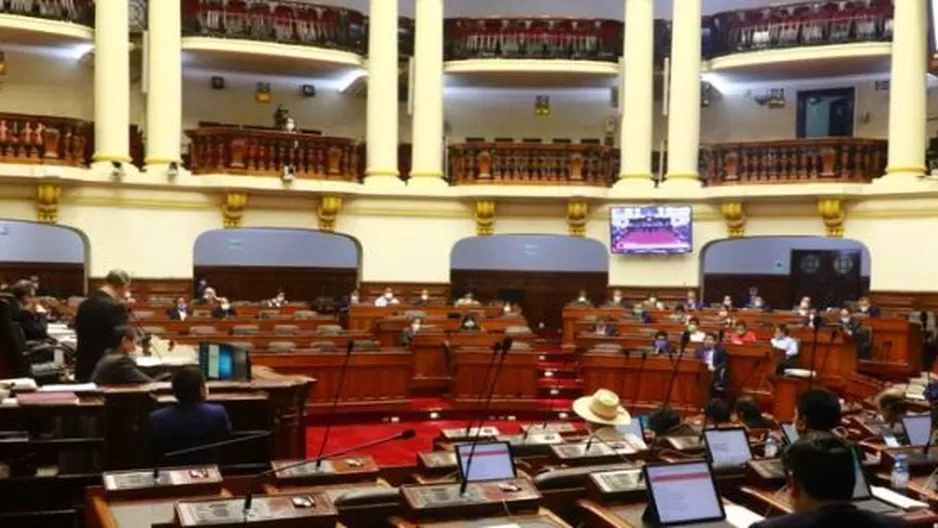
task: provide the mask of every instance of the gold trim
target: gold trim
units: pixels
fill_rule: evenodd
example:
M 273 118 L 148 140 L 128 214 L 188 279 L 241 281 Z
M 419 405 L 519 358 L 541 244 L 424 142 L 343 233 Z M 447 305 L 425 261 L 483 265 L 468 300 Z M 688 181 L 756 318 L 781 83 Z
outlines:
M 395 170 L 379 169 L 369 169 L 365 171 L 365 177 L 372 176 L 388 176 L 399 177 L 400 175 L 399 171 Z
M 240 228 L 242 225 L 243 215 L 248 203 L 249 198 L 247 193 L 233 192 L 229 192 L 224 195 L 221 207 L 223 226 L 225 228 Z
M 478 200 L 475 204 L 475 212 L 476 232 L 478 236 L 489 236 L 493 235 L 495 230 L 496 210 L 496 202 L 493 200 Z
M 321 198 L 317 211 L 319 230 L 326 232 L 335 232 L 336 221 L 343 202 L 342 197 L 333 195 L 324 195 Z
M 58 222 L 59 218 L 59 207 L 62 188 L 58 185 L 50 184 L 40 184 L 37 188 L 36 199 L 37 221 L 41 223 L 54 224 Z
M 589 204 L 584 200 L 573 200 L 568 202 L 566 220 L 568 227 L 568 231 L 569 235 L 577 237 L 585 237 L 586 227 L 588 222 L 589 212 Z
M 122 155 L 115 154 L 95 153 L 92 158 L 92 162 L 111 162 L 128 163 L 132 162 L 132 158 Z
M 745 230 L 746 216 L 743 203 L 739 201 L 732 201 L 721 204 L 720 210 L 726 224 L 727 230 L 727 236 L 730 238 L 742 238 L 745 234 Z
M 444 176 L 442 172 L 432 171 L 412 171 L 409 175 L 413 178 L 430 178 L 430 177 L 442 179 Z
M 925 174 L 928 172 L 926 167 L 918 167 L 910 166 L 904 167 L 900 166 L 898 167 L 887 167 L 885 171 L 886 174 Z

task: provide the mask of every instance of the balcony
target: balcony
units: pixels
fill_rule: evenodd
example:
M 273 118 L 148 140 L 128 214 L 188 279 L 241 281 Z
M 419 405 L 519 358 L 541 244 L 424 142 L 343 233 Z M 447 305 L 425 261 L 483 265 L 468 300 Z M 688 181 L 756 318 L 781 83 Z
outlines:
M 608 187 L 614 179 L 618 164 L 618 151 L 601 145 L 568 144 L 483 143 L 473 142 L 449 146 L 449 177 L 453 185 L 568 185 Z
M 314 133 L 292 133 L 270 128 L 253 128 L 219 125 L 215 126 L 205 126 L 185 132 L 191 140 L 188 159 L 188 165 L 193 174 L 204 175 L 282 176 L 286 169 L 292 169 L 294 176 L 300 179 L 358 182 L 361 174 L 361 160 L 360 145 L 354 139 L 327 137 Z
M 812 139 L 786 140 L 762 142 L 733 143 L 712 145 L 703 158 L 705 167 L 704 178 L 708 185 L 759 184 L 779 183 L 784 184 L 815 183 L 867 183 L 884 174 L 887 158 L 887 140 L 852 138 L 818 138 Z
M 0 117 L 0 163 L 11 164 L 35 164 L 78 167 L 86 165 L 92 152 L 93 124 L 85 121 L 59 117 L 2 113 Z
M 46 0 L 42 1 L 30 0 L 0 1 L 0 31 L 5 42 L 12 42 L 37 45 L 60 44 L 79 41 L 89 41 L 93 40 L 94 12 L 94 0 Z

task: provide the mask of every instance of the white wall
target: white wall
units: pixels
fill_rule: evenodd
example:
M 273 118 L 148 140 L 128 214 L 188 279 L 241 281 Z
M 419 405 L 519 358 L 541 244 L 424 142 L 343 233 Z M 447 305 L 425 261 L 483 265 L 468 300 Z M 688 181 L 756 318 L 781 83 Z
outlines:
M 595 240 L 558 235 L 526 235 L 519 234 L 468 238 L 460 241 L 453 247 L 451 259 L 451 268 L 462 270 L 502 270 L 525 271 L 589 272 L 606 272 L 608 268 L 608 252 L 605 245 Z
M 870 256 L 866 246 L 856 241 L 809 237 L 747 237 L 747 238 L 719 241 L 707 247 L 703 253 L 703 274 L 712 274 L 790 275 L 790 256 L 792 250 L 861 251 L 861 276 L 870 277 Z
M 355 242 L 344 236 L 305 230 L 244 228 L 216 230 L 204 233 L 196 240 L 194 248 L 194 266 L 253 266 L 325 268 L 356 268 L 359 260 L 359 250 Z
M 58 226 L 11 220 L 0 220 L 0 261 L 11 262 L 66 263 L 85 263 L 85 242 L 76 231 Z

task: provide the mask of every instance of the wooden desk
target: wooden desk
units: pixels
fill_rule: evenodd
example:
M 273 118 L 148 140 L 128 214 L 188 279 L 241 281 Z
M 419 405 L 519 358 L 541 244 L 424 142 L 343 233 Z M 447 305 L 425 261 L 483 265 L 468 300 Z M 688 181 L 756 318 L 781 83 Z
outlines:
M 374 335 L 382 346 L 397 346 L 401 344 L 401 336 L 404 329 L 410 325 L 410 319 L 405 316 L 380 319 L 375 322 Z M 527 322 L 522 316 L 500 317 L 493 318 L 482 318 L 478 321 L 484 332 L 502 337 L 506 328 L 513 326 L 528 326 Z M 433 318 L 423 320 L 422 329 L 438 333 L 449 334 L 461 332 L 461 319 Z
M 335 335 L 319 335 L 312 331 L 301 331 L 301 333 L 293 334 L 277 334 L 269 333 L 249 335 L 210 334 L 206 335 L 165 336 L 177 344 L 195 346 L 203 342 L 226 343 L 251 343 L 256 351 L 265 351 L 269 349 L 272 342 L 291 342 L 295 344 L 297 349 L 314 348 L 317 343 L 335 343 L 337 351 L 344 352 L 349 342 L 360 340 L 372 341 L 372 336 L 358 333 L 352 334 L 346 333 Z M 251 355 L 252 361 L 255 355 L 253 350 Z
M 413 362 L 413 370 L 409 385 L 411 390 L 441 394 L 449 390 L 455 365 L 452 355 L 455 350 L 465 347 L 491 349 L 493 345 L 504 338 L 503 334 L 484 332 L 455 332 L 447 334 L 441 331 L 434 329 L 425 332 L 421 331 L 415 337 L 410 346 Z M 516 337 L 516 341 L 533 344 L 535 335 Z M 449 345 L 451 355 L 447 356 L 444 352 L 444 344 Z
M 210 326 L 215 328 L 220 335 L 230 335 L 236 326 L 255 326 L 258 333 L 273 334 L 276 326 L 292 325 L 297 326 L 299 330 L 313 332 L 319 327 L 325 325 L 338 325 L 338 320 L 333 317 L 319 317 L 308 319 L 278 319 L 236 318 L 231 319 L 217 320 L 209 318 L 188 318 L 184 321 L 170 320 L 166 318 L 158 318 L 142 319 L 138 322 L 144 327 L 157 327 L 162 328 L 164 332 L 153 332 L 162 336 L 180 336 L 189 335 L 191 326 Z M 358 335 L 369 335 L 367 331 Z
M 602 387 L 618 393 L 622 403 L 635 412 L 653 410 L 667 399 L 668 385 L 677 366 L 671 397 L 671 405 L 681 413 L 696 413 L 703 407 L 709 395 L 710 383 L 710 374 L 705 366 L 691 355 L 687 355 L 678 363 L 677 356 L 673 360 L 666 356 L 648 356 L 643 365 L 641 357 L 630 357 L 619 353 L 591 351 L 580 358 L 579 367 L 585 394 L 591 394 Z
M 498 526 L 517 526 L 523 528 L 570 528 L 568 524 L 546 509 L 540 509 L 537 513 L 498 517 L 488 517 L 480 519 L 443 522 L 417 523 L 397 517 L 389 519 L 389 523 L 393 526 L 399 528 L 482 528 Z
M 307 493 L 325 493 L 337 508 L 341 525 L 348 528 L 369 528 L 386 525 L 389 517 L 402 515 L 400 504 L 399 495 L 395 496 L 393 501 L 386 503 L 381 502 L 347 506 L 336 504 L 345 494 L 356 492 L 365 492 L 381 490 L 397 490 L 382 480 L 376 481 L 351 483 L 317 486 L 304 486 L 298 487 L 277 485 L 279 486 L 265 485 L 264 492 L 269 495 L 285 494 L 289 495 Z
M 863 323 L 872 327 L 873 333 L 874 345 L 871 358 L 859 361 L 859 372 L 879 377 L 886 377 L 891 380 L 905 382 L 909 376 L 917 376 L 921 373 L 923 361 L 922 355 L 923 337 L 920 325 L 909 322 L 906 318 L 881 318 L 864 320 Z
M 409 311 L 418 311 L 424 313 L 429 318 L 446 318 L 448 313 L 458 313 L 462 315 L 469 313 L 480 313 L 483 318 L 496 318 L 504 311 L 501 307 L 464 307 L 442 306 L 437 305 L 417 307 L 404 304 L 399 304 L 386 307 L 377 307 L 365 304 L 358 304 L 350 307 L 349 314 L 348 330 L 374 334 L 377 321 L 383 319 L 397 315 L 403 315 Z
M 538 353 L 529 351 L 523 352 L 515 350 L 497 360 L 503 362 L 497 379 L 494 384 L 493 401 L 497 401 L 502 410 L 506 405 L 531 406 L 537 405 Z M 486 376 L 493 358 L 493 352 L 487 349 L 465 347 L 454 350 L 454 374 L 450 392 L 455 404 L 475 406 L 486 387 Z
M 643 528 L 649 525 L 642 520 L 642 515 L 647 504 L 609 505 L 601 505 L 590 500 L 579 500 L 578 504 L 584 511 L 588 520 L 587 525 L 596 528 Z M 728 520 L 738 517 L 743 516 L 747 519 L 755 514 L 743 507 L 724 500 L 724 507 Z M 691 524 L 690 526 L 712 526 L 709 524 Z M 725 524 L 714 524 L 714 526 L 733 526 L 726 522 Z M 741 524 L 738 526 L 749 526 Z
M 85 509 L 85 528 L 134 528 L 154 526 L 174 526 L 175 510 L 176 503 L 182 499 L 219 499 L 233 497 L 227 489 L 222 489 L 219 493 L 202 495 L 193 495 L 182 492 L 175 497 L 152 499 L 139 499 L 125 500 L 109 498 L 101 486 L 93 486 L 86 490 L 84 499 Z

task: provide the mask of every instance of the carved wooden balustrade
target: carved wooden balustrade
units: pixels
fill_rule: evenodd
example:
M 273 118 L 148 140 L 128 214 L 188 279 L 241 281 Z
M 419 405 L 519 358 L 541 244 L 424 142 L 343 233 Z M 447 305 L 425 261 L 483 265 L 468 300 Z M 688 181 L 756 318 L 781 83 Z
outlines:
M 847 183 L 868 182 L 884 174 L 887 158 L 887 140 L 852 138 L 817 138 L 809 139 L 717 144 L 710 147 L 704 158 L 706 168 L 704 177 L 709 185 L 733 184 L 842 182 Z
M 449 146 L 449 173 L 452 184 L 519 184 L 608 186 L 613 180 L 616 155 L 613 149 L 597 145 L 498 143 L 466 143 Z
M 37 164 L 80 166 L 86 164 L 89 144 L 93 138 L 93 127 L 92 123 L 75 119 L 47 116 L 0 113 L 0 163 Z
M 58 21 L 72 22 L 90 27 L 94 27 L 94 0 L 9 0 L 0 2 L 0 14 L 7 14 L 40 18 Z
M 297 178 L 346 181 L 359 181 L 359 151 L 357 142 L 353 139 L 320 136 L 313 134 L 291 133 L 274 130 L 230 127 L 204 127 L 185 132 L 190 137 L 189 160 L 190 168 L 194 174 L 267 175 L 281 176 L 285 167 L 292 167 Z

